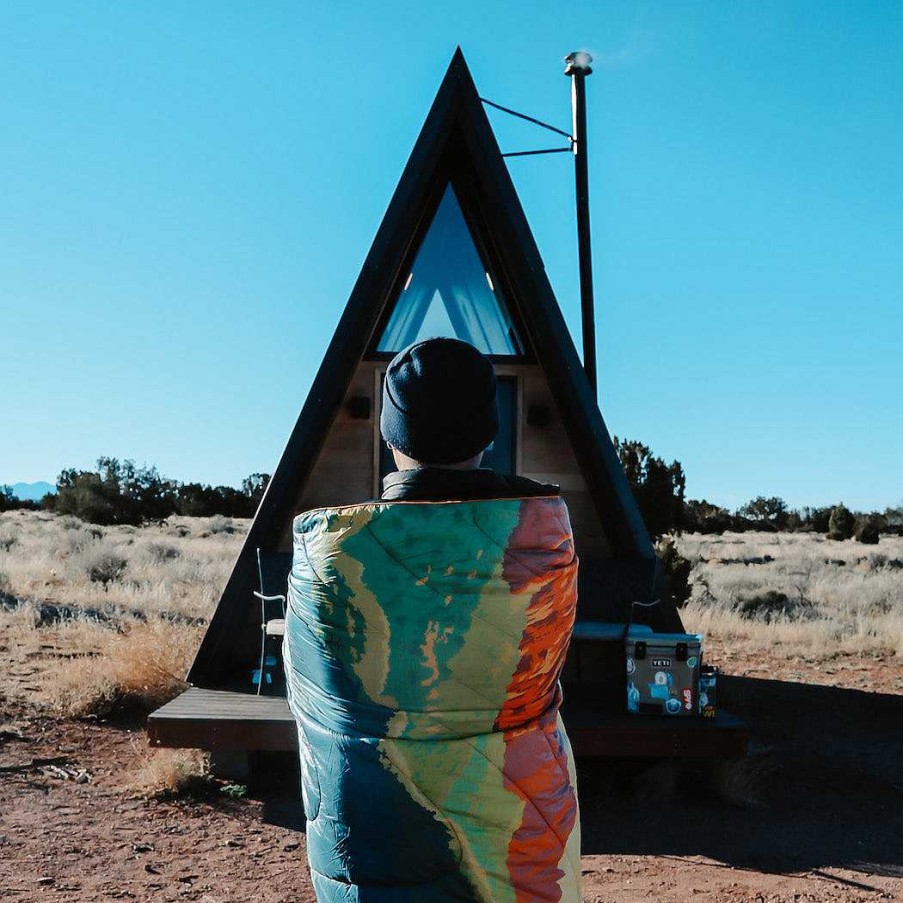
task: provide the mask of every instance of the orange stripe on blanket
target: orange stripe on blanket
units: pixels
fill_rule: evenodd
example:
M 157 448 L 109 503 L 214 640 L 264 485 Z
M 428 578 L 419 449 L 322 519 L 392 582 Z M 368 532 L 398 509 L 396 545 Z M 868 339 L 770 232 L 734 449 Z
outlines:
M 562 894 L 559 882 L 565 873 L 561 867 L 567 841 L 576 824 L 578 808 L 575 790 L 568 777 L 567 756 L 557 726 L 557 711 L 543 718 L 540 723 L 524 730 L 505 732 L 504 787 L 526 802 L 521 822 L 509 843 L 506 863 L 517 903 L 529 903 L 533 901 L 560 901 Z
M 529 568 L 518 553 L 506 554 L 503 564 L 503 575 L 513 593 L 534 592 L 526 610 L 527 622 L 519 645 L 520 659 L 506 689 L 506 697 L 496 721 L 497 729 L 504 730 L 526 724 L 546 711 L 556 702 L 557 684 L 575 619 L 577 562 L 568 523 L 561 524 L 554 512 L 545 506 L 533 505 L 522 509 L 521 519 L 508 542 L 516 548 L 530 548 L 533 553 Z M 545 560 L 539 569 L 536 565 L 536 549 L 543 549 Z M 558 499 L 551 501 L 561 509 Z

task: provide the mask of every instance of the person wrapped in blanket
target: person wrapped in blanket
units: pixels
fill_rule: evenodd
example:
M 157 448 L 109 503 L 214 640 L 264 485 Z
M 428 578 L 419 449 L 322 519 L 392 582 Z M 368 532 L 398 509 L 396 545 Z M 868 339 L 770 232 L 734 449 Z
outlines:
M 298 727 L 309 867 L 319 903 L 402 903 L 580 901 L 580 831 L 574 760 L 560 716 L 560 674 L 575 618 L 577 561 L 567 508 L 556 487 L 480 468 L 481 455 L 498 431 L 495 375 L 491 362 L 470 345 L 454 339 L 432 339 L 411 345 L 391 360 L 384 383 L 380 427 L 399 469 L 385 478 L 380 501 L 309 511 L 296 517 L 284 652 L 290 705 Z

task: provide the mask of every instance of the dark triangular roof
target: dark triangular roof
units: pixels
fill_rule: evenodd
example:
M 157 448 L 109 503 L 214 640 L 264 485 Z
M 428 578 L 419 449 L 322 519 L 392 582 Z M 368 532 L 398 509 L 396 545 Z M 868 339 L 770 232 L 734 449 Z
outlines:
M 353 374 L 387 316 L 386 305 L 395 297 L 448 182 L 452 181 L 481 249 L 500 271 L 518 328 L 542 366 L 615 557 L 654 559 L 653 548 L 550 284 L 532 234 L 460 47 L 455 53 L 380 226 L 296 424 L 265 493 L 189 675 L 189 682 L 211 684 L 227 665 L 217 659 L 231 630 L 242 628 L 257 584 L 256 549 L 273 549 L 315 462 L 323 441 L 344 398 Z

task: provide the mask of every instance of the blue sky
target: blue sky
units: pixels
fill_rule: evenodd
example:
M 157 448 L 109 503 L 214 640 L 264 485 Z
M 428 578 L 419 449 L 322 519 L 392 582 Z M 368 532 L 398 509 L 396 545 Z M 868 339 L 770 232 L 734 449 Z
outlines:
M 0 11 L 0 437 L 0 482 L 52 480 L 63 466 L 89 466 L 101 453 L 133 458 L 180 479 L 236 484 L 245 474 L 274 467 L 455 46 L 461 43 L 482 95 L 569 127 L 569 87 L 560 58 L 572 49 L 589 48 L 598 62 L 589 83 L 592 213 L 602 411 L 612 433 L 644 439 L 658 455 L 684 463 L 689 493 L 733 507 L 760 493 L 781 495 L 794 505 L 836 502 L 867 508 L 903 502 L 903 6 L 896 2 L 420 3 L 6 3 Z M 579 308 L 571 158 L 562 155 L 509 161 L 511 170 L 566 317 L 579 344 Z M 547 134 L 493 113 L 502 149 L 543 146 Z

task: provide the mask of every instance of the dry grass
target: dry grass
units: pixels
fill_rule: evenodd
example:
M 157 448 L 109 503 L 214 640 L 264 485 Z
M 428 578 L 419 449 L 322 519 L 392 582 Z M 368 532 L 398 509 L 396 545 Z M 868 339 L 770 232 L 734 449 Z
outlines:
M 209 757 L 200 750 L 182 749 L 161 749 L 148 755 L 136 774 L 128 789 L 140 796 L 147 797 L 176 796 L 200 787 L 205 787 L 210 783 Z
M 884 536 L 878 546 L 865 546 L 854 541 L 832 542 L 817 534 L 728 533 L 721 536 L 687 535 L 679 539 L 679 551 L 693 562 L 691 599 L 682 614 L 686 627 L 752 650 L 782 651 L 817 662 L 842 654 L 903 656 L 903 537 Z
M 86 628 L 84 621 L 76 620 L 59 627 L 59 643 L 71 651 L 77 649 L 83 653 L 60 663 L 45 672 L 40 696 L 50 709 L 71 717 L 102 715 L 129 710 L 148 711 L 164 703 L 186 688 L 184 676 L 200 640 L 201 632 L 195 627 L 175 624 L 161 620 L 129 625 L 118 631 L 100 627 Z
M 94 609 L 117 615 L 131 612 L 150 617 L 160 614 L 187 619 L 208 619 L 235 559 L 249 522 L 222 518 L 170 518 L 161 524 L 137 528 L 128 526 L 102 527 L 85 524 L 74 518 L 41 512 L 15 511 L 0 513 L 0 590 L 20 599 L 42 603 L 47 601 L 79 609 Z
M 127 710 L 146 711 L 163 703 L 185 688 L 184 675 L 201 639 L 202 627 L 180 624 L 157 618 L 146 622 L 131 619 L 113 625 L 78 617 L 40 626 L 38 609 L 31 605 L 0 614 L 0 624 L 6 647 L 2 649 L 4 681 L 3 694 L 11 698 L 23 698 L 66 716 L 106 715 Z
M 216 518 L 171 518 L 162 524 L 143 527 L 99 527 L 41 512 L 16 511 L 0 514 L 0 601 L 5 609 L 0 615 L 9 644 L 5 656 L 6 694 L 23 696 L 65 715 L 107 714 L 125 709 L 150 709 L 175 696 L 185 686 L 183 679 L 247 529 L 247 522 Z M 51 620 L 61 610 L 63 620 Z

